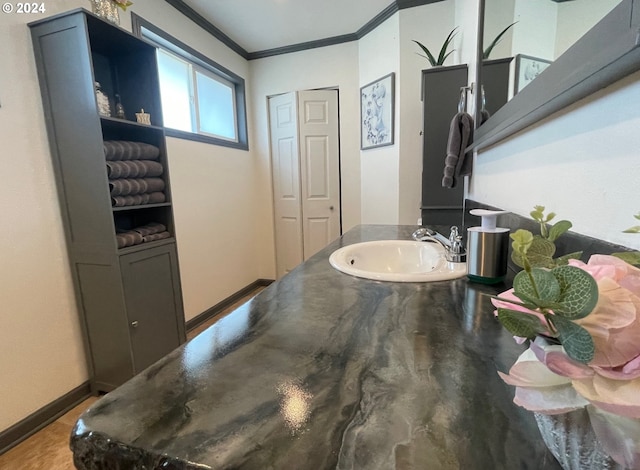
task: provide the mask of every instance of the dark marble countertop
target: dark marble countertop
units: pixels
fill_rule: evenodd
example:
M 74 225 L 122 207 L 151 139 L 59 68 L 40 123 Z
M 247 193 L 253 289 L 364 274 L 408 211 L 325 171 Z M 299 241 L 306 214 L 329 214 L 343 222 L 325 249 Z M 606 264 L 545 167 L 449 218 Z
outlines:
M 76 466 L 81 469 L 367 469 L 555 469 L 560 468 L 543 443 L 532 414 L 512 404 L 514 388 L 504 384 L 495 371 L 507 371 L 522 349 L 494 318 L 490 301 L 483 293 L 496 294 L 507 287 L 472 284 L 466 279 L 419 284 L 370 281 L 340 273 L 329 265 L 328 255 L 340 246 L 376 239 L 409 239 L 414 226 L 357 226 L 250 301 L 122 386 L 102 398 L 81 416 L 70 439 Z

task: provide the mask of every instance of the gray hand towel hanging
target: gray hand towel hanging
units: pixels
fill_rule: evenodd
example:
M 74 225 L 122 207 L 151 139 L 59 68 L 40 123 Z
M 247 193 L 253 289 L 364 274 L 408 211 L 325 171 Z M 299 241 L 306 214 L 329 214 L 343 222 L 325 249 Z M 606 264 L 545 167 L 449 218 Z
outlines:
M 446 188 L 452 188 L 456 186 L 457 178 L 471 174 L 471 168 L 472 160 L 471 155 L 465 154 L 465 150 L 472 141 L 473 131 L 473 119 L 467 112 L 458 112 L 453 118 L 450 125 L 450 129 L 447 146 L 447 151 L 442 181 L 442 186 Z

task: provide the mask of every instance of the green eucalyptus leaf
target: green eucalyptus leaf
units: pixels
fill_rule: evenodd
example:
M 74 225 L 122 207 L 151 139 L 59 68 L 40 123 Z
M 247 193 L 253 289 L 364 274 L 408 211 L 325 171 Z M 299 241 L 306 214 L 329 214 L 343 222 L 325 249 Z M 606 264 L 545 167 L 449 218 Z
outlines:
M 640 233 L 640 226 L 634 226 L 622 231 L 625 233 Z
M 541 308 L 544 308 L 551 303 L 557 302 L 561 295 L 561 287 L 556 278 L 550 271 L 534 268 L 531 272 L 521 271 L 515 276 L 513 284 L 514 290 L 514 294 L 526 302 L 530 302 Z
M 557 279 L 561 289 L 561 293 L 558 305 L 554 311 L 556 315 L 571 319 L 578 319 L 586 317 L 596 306 L 598 299 L 598 287 L 596 282 L 590 274 L 579 268 L 571 266 L 561 266 L 553 269 L 549 272 Z
M 636 251 L 634 252 L 623 252 L 613 253 L 612 255 L 617 257 L 630 264 L 636 266 L 640 266 L 640 252 Z
M 523 254 L 525 254 L 533 241 L 534 236 L 530 231 L 522 229 L 518 229 L 515 233 L 510 234 L 510 237 L 513 241 L 512 245 L 514 249 L 518 251 Z
M 568 261 L 571 259 L 579 259 L 581 258 L 583 253 L 582 251 L 577 251 L 579 252 L 570 253 L 559 257 L 554 259 L 555 265 L 558 266 L 567 265 Z
M 560 236 L 566 232 L 572 227 L 572 223 L 566 220 L 561 220 L 552 226 L 549 232 L 549 236 L 548 238 L 551 242 L 555 242 Z
M 526 254 L 529 262 L 532 267 L 539 267 L 550 268 L 556 266 L 552 258 L 556 249 L 555 244 L 547 239 L 537 235 L 533 237 L 531 245 Z
M 544 222 L 548 222 L 555 218 L 556 214 L 554 212 L 550 212 L 546 217 L 544 220 Z
M 634 214 L 634 218 L 638 219 L 639 221 L 640 219 L 640 213 L 639 213 L 635 215 Z
M 500 308 L 498 310 L 498 319 L 502 324 L 512 335 L 532 339 L 540 333 L 545 333 L 547 330 L 543 326 L 539 318 L 534 315 L 510 309 Z
M 543 215 L 545 208 L 546 207 L 542 206 L 536 205 L 535 207 L 534 205 L 534 210 L 530 212 L 531 217 L 536 221 L 541 222 L 543 221 Z
M 558 332 L 559 339 L 568 356 L 577 361 L 586 364 L 593 359 L 595 351 L 595 346 L 592 338 L 588 331 L 579 325 L 565 318 L 554 315 L 552 321 Z
M 511 258 L 514 263 L 518 266 L 522 268 L 526 267 L 525 261 L 525 257 L 520 253 L 514 249 L 511 254 Z

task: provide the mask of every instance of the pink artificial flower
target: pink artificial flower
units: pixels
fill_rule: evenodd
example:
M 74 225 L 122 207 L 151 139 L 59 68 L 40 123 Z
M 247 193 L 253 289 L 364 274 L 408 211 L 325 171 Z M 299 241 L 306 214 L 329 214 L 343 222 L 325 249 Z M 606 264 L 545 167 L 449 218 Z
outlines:
M 588 364 L 581 364 L 568 357 L 561 346 L 550 345 L 540 338 L 531 343 L 531 350 L 536 360 L 543 364 L 553 373 L 571 380 L 572 388 L 581 396 L 597 407 L 615 414 L 632 418 L 640 418 L 640 270 L 613 256 L 593 255 L 587 264 L 571 259 L 570 264 L 589 272 L 598 284 L 599 298 L 595 309 L 586 317 L 575 322 L 587 330 L 593 338 L 595 349 L 594 359 Z M 500 374 L 504 381 L 518 387 L 515 402 L 526 408 L 545 413 L 543 401 L 538 397 L 541 388 L 535 386 L 540 372 L 532 373 L 536 368 L 531 366 L 524 368 L 516 363 L 508 375 Z M 541 316 L 538 312 L 534 312 L 525 308 L 498 301 L 492 301 L 496 307 L 505 307 Z M 555 414 L 559 408 L 558 403 L 552 402 L 546 414 Z M 510 290 L 500 296 L 516 299 Z

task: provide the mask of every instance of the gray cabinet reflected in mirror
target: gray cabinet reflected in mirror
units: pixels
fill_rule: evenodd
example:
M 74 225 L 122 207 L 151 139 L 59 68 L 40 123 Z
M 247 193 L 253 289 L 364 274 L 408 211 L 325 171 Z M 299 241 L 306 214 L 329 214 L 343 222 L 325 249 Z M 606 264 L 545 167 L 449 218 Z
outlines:
M 640 0 L 481 0 L 480 23 L 482 28 L 480 50 L 485 50 L 504 28 L 515 22 L 492 51 L 489 58 L 493 60 L 512 57 L 508 96 L 509 100 L 477 129 L 474 148 L 479 149 L 491 145 L 614 82 L 640 68 L 640 56 L 638 44 L 638 28 L 640 24 Z M 483 83 L 482 70 L 478 70 L 477 83 Z M 485 99 L 489 107 L 492 97 L 487 93 Z

